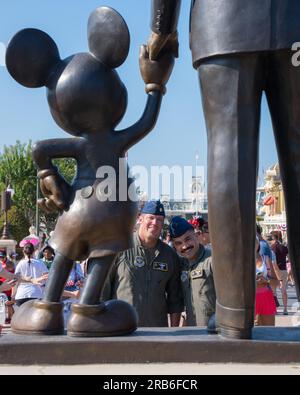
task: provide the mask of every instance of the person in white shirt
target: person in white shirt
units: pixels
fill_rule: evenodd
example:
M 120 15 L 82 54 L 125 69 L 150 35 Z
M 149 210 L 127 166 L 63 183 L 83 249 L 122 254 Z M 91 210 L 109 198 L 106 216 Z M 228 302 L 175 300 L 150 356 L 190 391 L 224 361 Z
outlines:
M 48 276 L 48 269 L 43 261 L 32 258 L 34 251 L 34 246 L 30 243 L 28 243 L 23 247 L 24 257 L 18 264 L 15 271 L 15 275 L 20 275 L 21 279 L 16 286 L 13 293 L 12 300 L 16 299 L 15 300 L 17 306 L 20 306 L 24 303 L 30 300 L 34 299 L 38 299 L 42 298 L 43 294 L 44 287 L 43 287 Z

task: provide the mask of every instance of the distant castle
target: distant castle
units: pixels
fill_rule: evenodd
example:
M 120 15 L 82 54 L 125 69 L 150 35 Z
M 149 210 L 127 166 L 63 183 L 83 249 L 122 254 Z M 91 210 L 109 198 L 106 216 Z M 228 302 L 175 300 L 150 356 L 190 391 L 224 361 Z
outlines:
M 205 191 L 205 186 L 202 177 L 197 177 L 193 176 L 192 181 L 189 187 L 189 194 L 187 198 L 181 200 L 171 199 L 169 195 L 163 194 L 160 197 L 161 202 L 163 203 L 166 214 L 166 223 L 173 216 L 179 215 L 187 219 L 190 219 L 194 216 L 201 216 L 206 220 L 208 216 L 208 208 L 207 195 Z M 140 204 L 143 205 L 143 202 L 149 198 L 145 194 L 141 193 L 140 196 Z
M 257 215 L 259 223 L 262 226 L 264 235 L 268 234 L 272 231 L 276 230 L 282 232 L 283 238 L 286 238 L 286 233 L 287 229 L 286 220 L 285 204 L 283 191 L 280 173 L 279 164 L 277 163 L 266 170 L 264 177 L 264 185 L 257 188 L 256 203 Z

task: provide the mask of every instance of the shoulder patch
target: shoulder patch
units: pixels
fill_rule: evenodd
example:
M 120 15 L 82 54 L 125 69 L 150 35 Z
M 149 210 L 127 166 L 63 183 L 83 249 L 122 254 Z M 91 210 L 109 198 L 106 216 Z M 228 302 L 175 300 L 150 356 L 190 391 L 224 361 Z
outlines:
M 141 268 L 145 266 L 145 259 L 141 256 L 136 256 L 134 260 L 134 266 L 138 268 Z
M 181 274 L 180 278 L 181 276 L 181 281 L 184 282 L 188 280 L 188 271 L 182 271 Z

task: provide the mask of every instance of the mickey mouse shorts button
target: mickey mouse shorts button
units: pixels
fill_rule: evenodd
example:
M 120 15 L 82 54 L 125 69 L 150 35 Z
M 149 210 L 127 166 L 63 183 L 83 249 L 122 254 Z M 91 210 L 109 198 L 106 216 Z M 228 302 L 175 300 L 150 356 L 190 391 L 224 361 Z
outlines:
M 90 195 L 91 197 L 94 191 L 94 188 L 92 186 L 88 186 L 84 188 L 81 191 L 81 196 L 86 199 L 90 197 Z

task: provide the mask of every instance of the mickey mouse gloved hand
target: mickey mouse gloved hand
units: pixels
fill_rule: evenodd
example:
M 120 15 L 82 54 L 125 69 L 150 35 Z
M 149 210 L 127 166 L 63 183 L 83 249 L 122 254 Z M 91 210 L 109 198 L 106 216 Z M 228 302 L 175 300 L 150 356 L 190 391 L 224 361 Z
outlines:
M 59 175 L 55 169 L 49 169 L 45 170 L 38 171 L 38 176 L 40 179 L 40 186 L 42 193 L 46 197 L 38 200 L 38 204 L 41 209 L 48 213 L 59 211 L 67 208 L 68 196 L 69 196 L 70 188 L 69 184 Z

